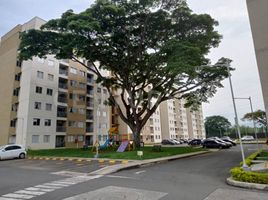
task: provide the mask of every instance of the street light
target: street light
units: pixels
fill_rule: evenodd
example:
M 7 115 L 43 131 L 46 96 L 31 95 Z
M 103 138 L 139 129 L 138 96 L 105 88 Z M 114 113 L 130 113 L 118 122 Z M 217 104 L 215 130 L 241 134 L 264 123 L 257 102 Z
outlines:
M 239 127 L 237 111 L 235 101 L 233 89 L 232 84 L 230 69 L 230 61 L 227 65 L 227 67 L 229 78 L 230 87 L 231 91 L 232 99 L 235 115 L 235 121 L 237 129 L 239 139 L 240 143 L 240 147 L 242 156 L 243 165 L 243 169 L 247 170 L 248 168 L 247 164 L 246 164 L 244 152 L 243 146 L 241 138 L 240 127 Z
M 259 150 L 259 143 L 257 135 L 256 126 L 255 120 L 253 118 L 253 124 L 255 136 L 257 143 L 257 147 Z M 244 100 L 242 99 L 249 100 L 250 105 L 251 113 L 253 113 L 253 109 L 251 97 L 245 98 L 244 98 L 239 97 L 234 99 L 240 99 Z

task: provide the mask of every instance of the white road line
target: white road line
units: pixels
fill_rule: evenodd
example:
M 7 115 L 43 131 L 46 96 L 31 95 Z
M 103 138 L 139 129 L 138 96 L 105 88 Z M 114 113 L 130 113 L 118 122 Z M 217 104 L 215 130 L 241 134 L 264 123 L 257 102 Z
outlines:
M 146 172 L 144 169 L 143 171 L 140 171 L 134 173 L 136 174 L 140 174 Z
M 56 182 L 51 182 L 54 183 L 59 184 L 72 185 L 77 183 L 72 182 L 58 181 L 54 181 Z
M 50 186 L 62 187 L 66 187 L 70 185 L 62 184 L 50 183 L 46 183 L 43 185 Z
M 0 200 L 21 200 L 23 199 L 19 199 L 15 198 L 17 199 L 11 198 L 0 197 Z
M 33 186 L 39 188 L 54 189 L 55 190 L 56 189 L 60 189 L 61 187 L 52 186 L 40 185 L 35 185 L 37 186 Z
M 111 178 L 115 178 L 128 179 L 136 179 L 138 178 L 124 176 L 108 175 L 105 176 Z
M 30 199 L 34 197 L 33 195 L 29 195 L 19 194 L 9 193 L 11 194 L 1 195 L 4 197 L 18 198 L 21 199 Z
M 27 188 L 25 188 L 25 190 L 30 191 L 38 191 L 47 192 L 51 192 L 55 190 L 55 189 L 40 188 L 31 187 Z
M 20 190 L 15 192 L 16 194 L 20 194 L 35 195 L 37 196 L 45 194 L 47 192 L 34 191 Z

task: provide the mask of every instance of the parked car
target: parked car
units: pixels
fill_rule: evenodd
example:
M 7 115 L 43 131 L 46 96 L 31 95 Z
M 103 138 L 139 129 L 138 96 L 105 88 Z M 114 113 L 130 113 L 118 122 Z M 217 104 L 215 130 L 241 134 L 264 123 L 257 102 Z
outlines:
M 169 139 L 172 141 L 177 145 L 182 144 L 181 142 L 176 139 Z
M 203 148 L 219 148 L 221 149 L 226 148 L 230 148 L 230 146 L 224 143 L 218 141 L 214 139 L 206 139 L 203 143 Z
M 194 139 L 192 140 L 187 144 L 193 146 L 197 145 L 201 145 L 202 144 L 202 140 L 200 139 Z
M 233 146 L 236 146 L 236 142 L 235 142 L 228 137 L 222 137 L 221 140 L 223 140 L 223 141 L 231 143 Z
M 20 145 L 14 144 L 10 145 L 8 145 L 2 146 L 0 148 L 0 160 L 9 159 L 17 158 L 24 159 L 26 157 L 27 153 L 24 147 Z
M 217 142 L 226 144 L 228 147 L 232 147 L 233 145 L 231 142 L 227 141 L 225 141 L 217 137 L 209 137 L 211 138 L 207 138 L 211 140 L 216 140 Z
M 176 143 L 174 141 L 166 139 L 164 139 L 164 141 L 163 139 L 161 143 L 164 145 L 176 145 Z
M 240 139 L 243 141 L 254 141 L 255 140 L 253 136 L 249 136 L 248 135 L 244 136 Z

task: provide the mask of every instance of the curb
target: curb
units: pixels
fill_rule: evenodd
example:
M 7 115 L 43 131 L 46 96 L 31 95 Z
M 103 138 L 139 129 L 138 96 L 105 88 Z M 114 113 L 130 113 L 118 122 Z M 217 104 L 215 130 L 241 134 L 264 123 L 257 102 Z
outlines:
M 122 162 L 122 164 L 119 164 L 111 166 L 107 166 L 103 168 L 90 173 L 88 174 L 91 175 L 106 175 L 118 172 L 123 170 L 137 168 L 144 166 L 153 165 L 151 164 L 166 162 L 175 160 L 185 158 L 191 157 L 204 154 L 210 153 L 210 151 L 202 151 L 198 152 L 195 152 L 186 154 L 178 155 L 167 157 L 159 158 L 155 159 L 151 159 L 140 161 L 135 161 L 128 163 Z
M 256 183 L 242 182 L 234 180 L 232 177 L 230 177 L 226 179 L 226 183 L 229 185 L 242 188 L 253 189 L 265 191 L 268 191 L 268 184 L 260 184 Z

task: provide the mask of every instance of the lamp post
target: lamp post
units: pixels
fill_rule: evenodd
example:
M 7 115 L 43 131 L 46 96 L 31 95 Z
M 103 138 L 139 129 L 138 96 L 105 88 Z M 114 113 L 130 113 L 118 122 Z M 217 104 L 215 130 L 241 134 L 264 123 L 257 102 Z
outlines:
M 240 146 L 242 158 L 243 163 L 243 167 L 246 171 L 248 168 L 248 167 L 245 160 L 245 156 L 242 142 L 241 138 L 240 127 L 239 127 L 237 111 L 236 106 L 234 95 L 232 84 L 230 69 L 230 63 L 228 63 L 227 66 L 228 73 L 229 77 L 229 80 L 231 92 L 233 105 L 235 116 L 235 122 L 237 129 L 239 139 L 240 143 Z
M 256 126 L 255 120 L 253 120 L 253 124 L 254 132 L 257 143 L 257 147 L 259 150 L 259 143 L 257 135 Z M 253 109 L 251 97 L 245 98 L 244 98 L 239 97 L 234 99 L 240 99 L 244 100 L 242 99 L 249 100 L 250 105 L 251 113 L 253 113 Z

